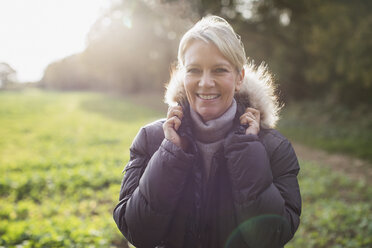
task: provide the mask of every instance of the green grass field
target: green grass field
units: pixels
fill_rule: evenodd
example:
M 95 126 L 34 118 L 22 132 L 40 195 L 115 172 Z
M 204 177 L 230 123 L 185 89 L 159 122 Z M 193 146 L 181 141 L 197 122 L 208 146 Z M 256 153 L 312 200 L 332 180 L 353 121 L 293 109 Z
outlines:
M 125 241 L 117 229 L 112 217 L 112 210 L 117 202 L 122 176 L 121 172 L 129 157 L 129 147 L 140 126 L 163 116 L 163 112 L 145 107 L 128 99 L 90 93 L 62 93 L 29 90 L 21 92 L 0 92 L 0 247 L 125 247 Z M 301 161 L 301 173 L 299 177 L 303 200 L 303 208 L 302 223 L 295 237 L 286 247 L 372 247 L 372 189 L 366 182 L 350 180 L 347 176 L 331 171 L 324 165 L 314 164 L 310 161 Z

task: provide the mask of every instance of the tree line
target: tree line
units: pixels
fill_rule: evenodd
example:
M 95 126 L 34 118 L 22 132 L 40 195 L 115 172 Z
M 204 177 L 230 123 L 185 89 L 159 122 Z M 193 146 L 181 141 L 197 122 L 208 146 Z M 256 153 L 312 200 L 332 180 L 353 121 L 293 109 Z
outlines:
M 219 1 L 205 0 L 178 1 L 174 0 L 155 0 L 151 1 L 137 0 L 123 0 L 118 2 L 94 24 L 87 38 L 88 45 L 85 51 L 49 65 L 40 84 L 47 88 L 67 90 L 71 89 L 113 91 L 125 94 L 129 93 L 164 90 L 164 85 L 169 78 L 170 65 L 176 60 L 178 43 L 183 34 L 196 21 L 206 14 L 215 14 L 226 18 L 233 26 L 244 42 L 247 55 L 257 64 L 266 63 L 275 76 L 283 100 L 300 99 L 322 99 L 333 103 L 358 104 L 372 104 L 372 28 L 372 2 L 361 0 L 350 1 L 344 0 L 315 0 L 311 1 L 301 0 L 296 1 L 284 0 L 223 0 Z

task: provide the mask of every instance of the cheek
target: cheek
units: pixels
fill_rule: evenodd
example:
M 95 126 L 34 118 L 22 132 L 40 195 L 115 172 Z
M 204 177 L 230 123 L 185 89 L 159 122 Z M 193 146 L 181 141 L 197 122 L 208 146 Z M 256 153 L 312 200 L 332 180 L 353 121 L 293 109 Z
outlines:
M 230 104 L 233 98 L 234 98 L 234 94 L 235 92 L 231 89 L 230 88 L 228 92 L 226 88 L 226 90 L 224 99 L 224 103 L 226 104 Z
M 184 80 L 184 86 L 186 94 L 187 97 L 189 101 L 191 100 L 190 97 L 192 96 L 193 88 L 194 88 L 192 82 L 189 78 L 185 77 Z
M 225 93 L 225 97 L 228 98 L 232 98 L 234 96 L 235 92 L 237 86 L 235 81 L 233 80 L 236 78 L 230 77 L 232 78 L 228 78 L 230 79 L 225 81 L 223 90 Z

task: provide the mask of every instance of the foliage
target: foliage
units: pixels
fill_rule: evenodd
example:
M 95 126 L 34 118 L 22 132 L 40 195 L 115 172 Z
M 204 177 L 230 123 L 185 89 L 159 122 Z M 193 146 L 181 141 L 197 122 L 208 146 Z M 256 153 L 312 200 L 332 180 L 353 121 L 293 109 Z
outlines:
M 300 161 L 301 168 L 299 180 L 303 203 L 303 206 L 300 226 L 294 238 L 286 247 L 288 248 L 305 247 L 312 248 L 319 247 L 336 248 L 340 247 L 347 248 L 359 247 L 364 248 L 371 247 L 372 243 L 372 209 L 371 205 L 372 195 L 372 188 L 363 181 L 356 182 L 351 180 L 346 176 L 333 171 L 328 167 L 310 162 Z
M 138 101 L 134 104 L 131 99 L 89 93 L 62 93 L 33 91 L 29 90 L 21 92 L 0 92 L 0 247 L 127 247 L 122 236 L 117 229 L 111 215 L 119 194 L 123 165 L 129 158 L 129 147 L 140 126 L 162 116 L 160 112 L 154 109 L 144 108 Z M 372 219 L 371 212 L 372 188 L 362 181 L 352 181 L 346 176 L 332 171 L 324 165 L 301 161 L 301 170 L 299 178 L 303 200 L 303 210 L 300 227 L 294 238 L 286 247 L 370 247 L 372 243 Z
M 368 106 L 360 106 L 357 108 L 347 108 L 344 106 L 334 106 L 324 102 L 303 101 L 301 102 L 291 102 L 284 110 L 283 115 L 279 124 L 279 129 L 287 136 L 299 142 L 326 150 L 332 152 L 336 152 L 348 154 L 357 157 L 368 160 L 372 162 L 372 114 Z

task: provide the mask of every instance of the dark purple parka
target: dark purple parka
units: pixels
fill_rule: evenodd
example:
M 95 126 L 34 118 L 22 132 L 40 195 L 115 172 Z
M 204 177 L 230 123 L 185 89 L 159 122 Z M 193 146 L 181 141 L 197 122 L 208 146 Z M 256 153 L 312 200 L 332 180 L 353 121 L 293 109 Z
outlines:
M 134 140 L 130 149 L 130 161 L 126 166 L 118 203 L 113 214 L 116 224 L 128 241 L 137 247 L 201 247 L 205 248 L 234 247 L 283 247 L 293 236 L 299 226 L 301 209 L 301 199 L 297 176 L 300 169 L 296 155 L 289 141 L 274 129 L 261 129 L 258 135 L 246 135 L 244 127 L 239 125 L 239 116 L 244 113 L 245 107 L 238 103 L 238 108 L 233 127 L 225 139 L 222 148 L 213 156 L 209 180 L 205 180 L 201 157 L 195 143 L 187 105 L 184 109 L 184 117 L 178 134 L 189 139 L 191 149 L 186 152 L 164 138 L 162 126 L 164 119 L 147 125 L 141 129 Z

